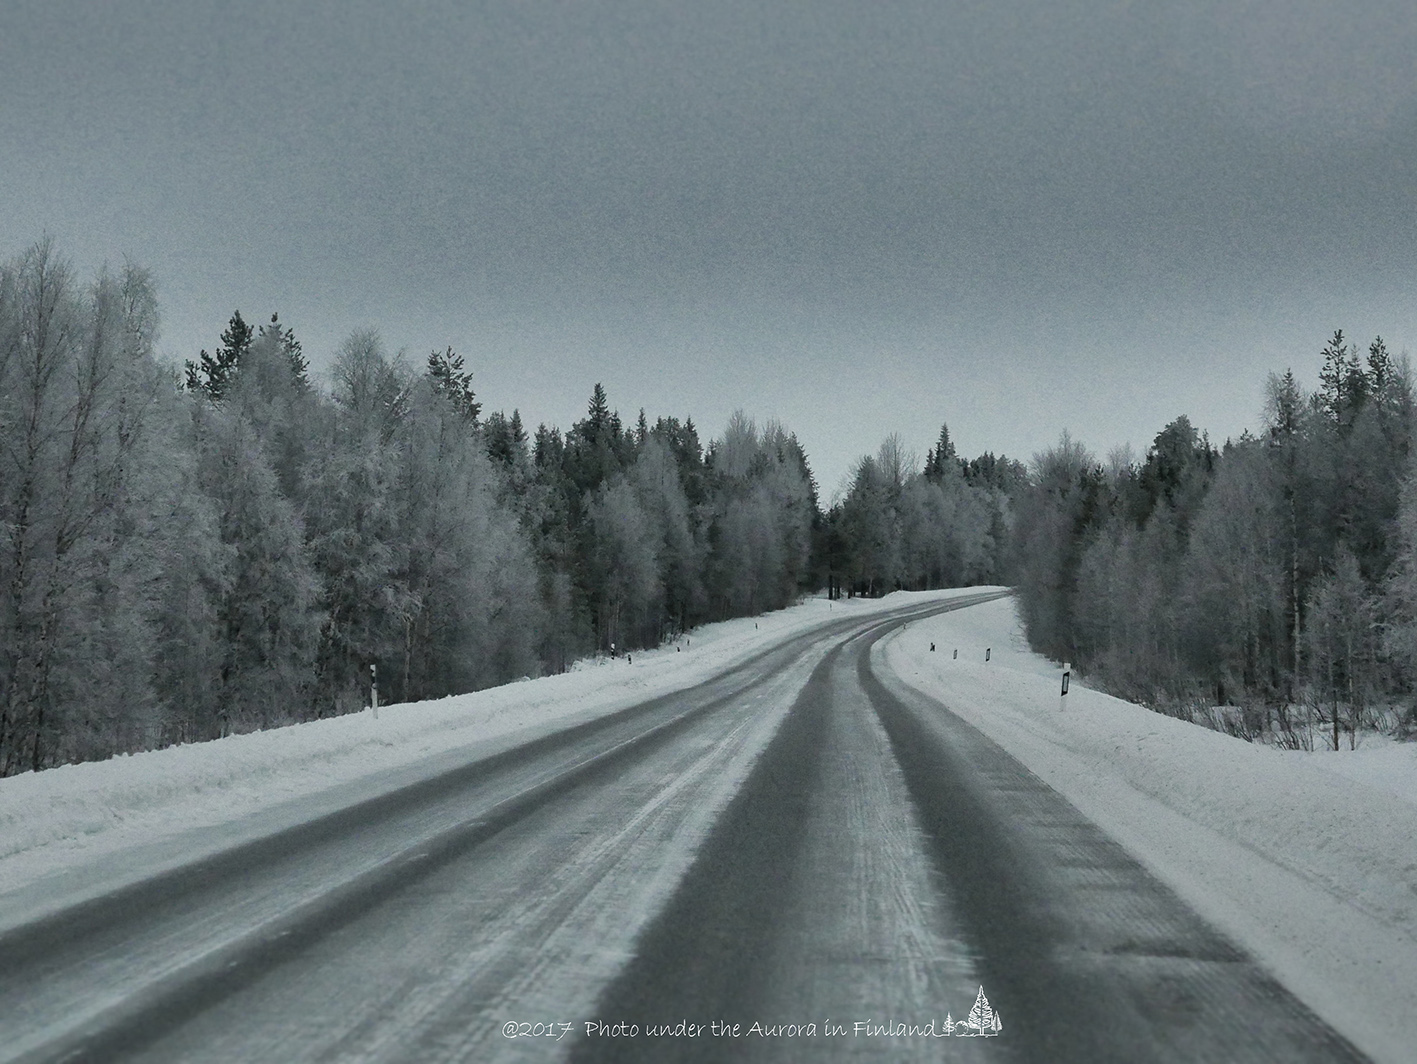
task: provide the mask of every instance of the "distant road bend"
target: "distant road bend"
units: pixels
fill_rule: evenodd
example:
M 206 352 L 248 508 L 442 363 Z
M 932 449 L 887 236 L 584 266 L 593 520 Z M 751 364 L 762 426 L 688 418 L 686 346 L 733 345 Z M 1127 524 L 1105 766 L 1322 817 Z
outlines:
M 643 1061 L 686 1060 L 1349 1061 L 1363 1058 L 1049 788 L 977 731 L 873 664 L 872 646 L 910 622 L 998 597 L 990 592 L 842 621 L 784 640 L 699 686 L 537 740 L 0 933 L 0 1061 Z M 982 985 L 1003 1024 L 996 1038 L 938 1037 L 947 1015 L 964 1020 Z

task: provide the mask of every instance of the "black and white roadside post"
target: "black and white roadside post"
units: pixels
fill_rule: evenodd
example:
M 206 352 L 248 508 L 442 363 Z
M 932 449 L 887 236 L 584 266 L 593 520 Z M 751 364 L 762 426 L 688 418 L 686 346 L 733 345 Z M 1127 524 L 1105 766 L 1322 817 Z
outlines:
M 377 673 L 375 664 L 370 663 L 371 687 L 371 706 L 374 721 L 378 719 L 378 706 Z
M 1064 709 L 1066 704 L 1066 697 L 1068 693 L 1070 683 L 1071 667 L 1069 662 L 1064 662 L 1061 683 L 1060 706 L 1060 710 Z
M 955 648 L 953 652 L 952 660 L 958 660 L 958 648 Z
M 991 652 L 992 648 L 986 648 L 985 661 L 989 662 L 991 658 Z

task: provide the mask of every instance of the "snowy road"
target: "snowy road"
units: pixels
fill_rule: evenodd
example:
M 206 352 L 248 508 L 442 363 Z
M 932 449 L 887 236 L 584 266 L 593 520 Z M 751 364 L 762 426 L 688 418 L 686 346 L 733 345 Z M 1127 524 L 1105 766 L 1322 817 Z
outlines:
M 840 645 L 817 669 L 757 769 L 723 816 L 679 892 L 646 933 L 636 958 L 602 997 L 599 1013 L 617 1018 L 718 1019 L 743 1026 L 817 1022 L 817 1038 L 751 1038 L 734 1047 L 734 1059 L 1002 1059 L 1026 1061 L 1350 1061 L 1364 1058 L 1240 951 L 1210 928 L 1118 846 L 998 746 L 935 702 L 872 667 L 871 646 L 893 626 L 877 625 Z M 597 1038 L 576 1044 L 574 1061 L 725 1060 L 722 1043 Z M 1006 1023 L 995 1041 L 857 1034 L 859 1022 L 928 1026 L 962 1018 L 983 985 Z M 828 1021 L 842 1033 L 824 1035 Z
M 413 1061 L 698 1059 L 1346 1060 L 1358 1055 L 1066 803 L 991 742 L 924 696 L 872 668 L 871 644 L 913 618 L 973 600 L 918 605 L 883 618 L 845 620 L 787 640 L 712 680 L 323 817 L 0 934 L 0 1060 L 404 1060 Z M 1004 1024 L 993 1040 L 858 1033 L 857 1023 L 930 1025 L 964 1017 L 984 985 Z M 699 1036 L 651 1037 L 648 1024 L 703 1024 Z M 713 1032 L 714 1021 L 740 1025 L 738 1038 Z M 527 1037 L 506 1037 L 506 1023 L 526 1023 Z M 613 1036 L 614 1023 L 638 1025 L 635 1036 Z

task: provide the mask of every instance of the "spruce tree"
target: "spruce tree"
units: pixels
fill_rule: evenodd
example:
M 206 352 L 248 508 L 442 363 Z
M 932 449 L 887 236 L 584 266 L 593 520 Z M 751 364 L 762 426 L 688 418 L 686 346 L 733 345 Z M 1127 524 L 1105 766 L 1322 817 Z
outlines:
M 292 382 L 296 390 L 303 394 L 309 392 L 311 386 L 308 375 L 308 364 L 303 355 L 302 346 L 291 328 L 280 329 L 277 313 L 272 313 L 270 325 L 262 327 L 262 335 L 269 333 L 274 335 L 287 364 Z
M 1351 429 L 1358 409 L 1363 405 L 1368 389 L 1356 346 L 1345 344 L 1342 331 L 1338 329 L 1321 352 L 1324 362 L 1320 372 L 1320 403 L 1329 420 L 1344 433 Z
M 199 362 L 195 364 L 189 360 L 185 364 L 185 382 L 188 390 L 204 392 L 212 402 L 220 402 L 226 395 L 240 368 L 242 360 L 249 349 L 254 336 L 254 329 L 244 322 L 238 308 L 234 313 L 221 337 L 222 342 L 213 356 L 204 349 L 199 353 Z
M 947 426 L 943 422 L 936 446 L 927 453 L 924 474 L 930 481 L 937 483 L 944 479 L 947 471 L 956 460 L 956 450 L 950 438 Z
M 432 351 L 428 358 L 428 375 L 436 392 L 450 402 L 465 421 L 476 426 L 481 410 L 481 404 L 477 402 L 471 384 L 472 372 L 464 369 L 464 359 L 449 346 L 444 352 Z
M 1381 410 L 1388 411 L 1392 406 L 1393 393 L 1397 375 L 1391 356 L 1388 352 L 1382 338 L 1378 335 L 1369 348 L 1366 374 L 1369 392 Z
M 611 415 L 608 405 L 608 399 L 604 388 L 598 381 L 594 386 L 592 395 L 588 405 L 586 438 L 591 442 L 599 442 L 602 436 L 611 423 Z

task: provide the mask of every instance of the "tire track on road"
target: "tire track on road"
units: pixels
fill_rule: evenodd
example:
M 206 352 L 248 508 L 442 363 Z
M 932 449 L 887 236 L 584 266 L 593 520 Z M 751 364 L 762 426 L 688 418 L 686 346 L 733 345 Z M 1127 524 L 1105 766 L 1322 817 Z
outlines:
M 930 839 L 931 856 L 959 907 L 992 999 L 1009 1016 L 1009 1038 L 1028 1060 L 1135 1063 L 1153 1061 L 1362 1061 L 1364 1057 L 1220 933 L 1211 928 L 1123 849 L 1012 756 L 939 703 L 874 670 L 869 655 L 859 659 L 860 680 L 882 721 Z
M 856 682 L 855 657 L 878 636 L 905 623 L 897 618 L 868 626 L 836 647 L 815 670 L 768 749 L 718 822 L 673 898 L 638 940 L 635 958 L 601 997 L 596 1014 L 602 1021 L 639 1024 L 640 1037 L 579 1039 L 570 1054 L 573 1062 L 656 1061 L 904 1059 L 999 1060 L 1005 1046 L 961 1039 L 861 1037 L 854 1030 L 856 1020 L 943 1025 L 951 1008 L 967 1012 L 977 988 L 971 958 L 951 931 L 949 900 L 938 892 L 903 782 L 873 712 Z M 683 1021 L 706 1026 L 721 1020 L 747 1031 L 753 1023 L 816 1025 L 816 1032 L 777 1038 L 651 1038 L 643 1035 L 647 1024 Z M 829 1017 L 849 1033 L 826 1034 Z

